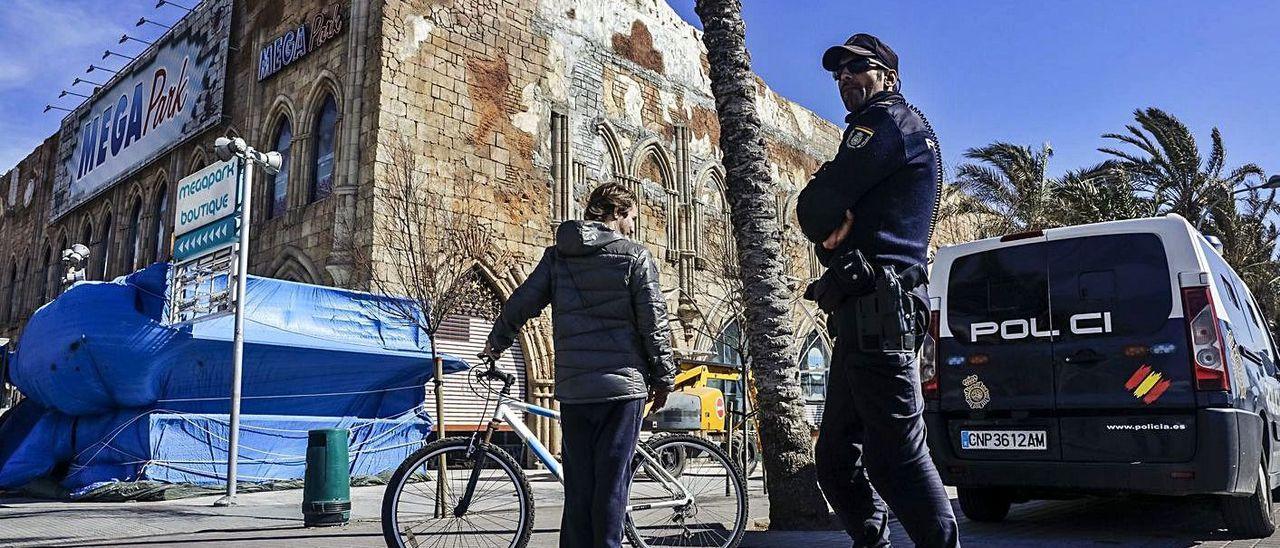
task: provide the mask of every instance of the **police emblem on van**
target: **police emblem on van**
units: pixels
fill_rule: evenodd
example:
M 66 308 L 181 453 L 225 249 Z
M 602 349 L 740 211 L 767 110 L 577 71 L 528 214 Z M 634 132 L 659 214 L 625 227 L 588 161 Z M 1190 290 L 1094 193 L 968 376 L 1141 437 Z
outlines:
M 990 402 L 990 392 L 984 383 L 979 379 L 977 375 L 970 375 L 961 382 L 964 386 L 963 392 L 966 402 L 970 408 L 976 410 L 982 409 Z
M 971 342 L 977 342 L 978 337 L 996 335 L 1005 340 L 1016 340 L 1030 337 L 1035 338 L 1046 338 L 1060 336 L 1061 330 L 1055 329 L 1040 329 L 1035 318 L 1028 319 L 1011 319 L 1000 323 L 992 322 L 978 322 L 970 325 L 970 334 Z M 1084 335 L 1112 333 L 1111 312 L 1093 312 L 1073 315 L 1068 321 L 1071 334 Z

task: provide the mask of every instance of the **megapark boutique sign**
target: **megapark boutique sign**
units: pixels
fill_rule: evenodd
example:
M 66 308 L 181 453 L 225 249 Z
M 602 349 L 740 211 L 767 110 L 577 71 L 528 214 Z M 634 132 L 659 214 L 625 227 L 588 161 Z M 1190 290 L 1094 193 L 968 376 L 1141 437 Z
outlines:
M 135 173 L 153 161 L 221 120 L 233 0 L 206 0 L 126 66 L 87 101 L 63 120 L 59 136 L 58 164 L 51 203 L 51 216 L 55 220 Z
M 238 240 L 237 215 L 239 209 L 237 159 L 214 163 L 179 181 L 177 189 L 173 256 L 175 262 L 187 261 L 230 246 Z

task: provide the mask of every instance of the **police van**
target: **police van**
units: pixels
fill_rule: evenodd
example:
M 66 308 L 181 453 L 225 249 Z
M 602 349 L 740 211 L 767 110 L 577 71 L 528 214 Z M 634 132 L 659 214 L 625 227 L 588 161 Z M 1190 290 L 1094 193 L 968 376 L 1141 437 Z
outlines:
M 924 347 L 921 374 L 930 449 L 945 483 L 957 486 L 961 510 L 974 521 L 1002 521 L 1013 502 L 1075 494 L 1142 493 L 1175 495 L 1218 494 L 1225 523 L 1236 533 L 1263 537 L 1275 530 L 1270 489 L 1280 481 L 1280 383 L 1277 379 L 1277 349 L 1262 309 L 1213 245 L 1182 217 L 1170 215 L 1014 234 L 940 249 L 935 256 L 930 287 L 932 323 Z

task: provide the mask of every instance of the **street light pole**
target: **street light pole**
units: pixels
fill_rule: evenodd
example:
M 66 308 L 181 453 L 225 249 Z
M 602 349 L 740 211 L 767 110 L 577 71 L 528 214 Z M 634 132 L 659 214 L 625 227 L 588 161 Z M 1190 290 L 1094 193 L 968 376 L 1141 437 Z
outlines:
M 238 161 L 242 167 L 238 190 L 242 204 L 238 222 L 239 234 L 236 265 L 235 314 L 233 336 L 233 359 L 227 490 L 228 505 L 234 505 L 237 485 L 238 446 L 242 383 L 244 306 L 246 294 L 249 231 L 252 197 L 250 190 L 254 162 L 241 157 Z
M 234 506 L 236 502 L 239 429 L 242 383 L 244 332 L 244 307 L 246 299 L 247 272 L 252 198 L 252 181 L 255 163 L 261 163 L 268 174 L 274 174 L 281 166 L 281 155 L 277 152 L 262 153 L 251 148 L 241 138 L 229 139 L 224 137 L 216 140 L 215 149 L 218 157 L 224 161 L 236 156 L 240 174 L 237 183 L 237 193 L 240 204 L 237 226 L 239 232 L 236 250 L 235 309 L 233 337 L 233 359 L 227 476 L 226 495 L 214 502 L 214 506 Z

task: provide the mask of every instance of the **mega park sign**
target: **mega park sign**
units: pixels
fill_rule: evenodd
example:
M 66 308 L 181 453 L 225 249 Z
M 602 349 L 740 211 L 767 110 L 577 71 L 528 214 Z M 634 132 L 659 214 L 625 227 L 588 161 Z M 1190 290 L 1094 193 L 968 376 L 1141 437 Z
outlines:
M 257 80 L 261 82 L 293 63 L 319 48 L 339 34 L 343 28 L 343 21 L 339 6 L 335 4 L 316 13 L 297 27 L 289 30 L 268 43 L 260 49 L 257 74 Z
M 56 175 L 51 203 L 52 217 L 56 219 L 133 174 L 167 152 L 221 120 L 229 35 L 232 17 L 231 0 L 206 0 L 134 60 L 124 67 L 87 101 L 62 120 Z

